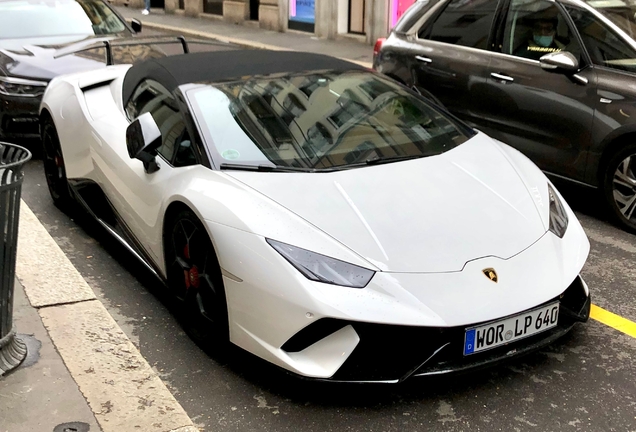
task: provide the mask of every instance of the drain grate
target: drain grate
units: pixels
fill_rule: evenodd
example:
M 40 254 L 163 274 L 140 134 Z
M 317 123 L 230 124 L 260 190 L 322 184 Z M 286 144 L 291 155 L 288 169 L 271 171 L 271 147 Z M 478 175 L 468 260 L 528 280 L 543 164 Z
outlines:
M 57 426 L 53 429 L 53 432 L 89 432 L 90 428 L 89 424 L 81 422 L 71 422 L 69 423 L 64 423 Z

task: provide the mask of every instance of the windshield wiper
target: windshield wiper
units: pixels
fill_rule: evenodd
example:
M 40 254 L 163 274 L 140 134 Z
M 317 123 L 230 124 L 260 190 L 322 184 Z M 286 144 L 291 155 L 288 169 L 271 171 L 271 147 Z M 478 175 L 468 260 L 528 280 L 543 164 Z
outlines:
M 308 168 L 288 167 L 277 166 L 263 165 L 249 165 L 235 164 L 223 163 L 219 165 L 221 170 L 242 170 L 247 171 L 270 172 L 313 172 L 316 170 Z
M 375 165 L 394 162 L 407 160 L 421 158 L 427 155 L 409 155 L 407 156 L 401 156 L 379 157 L 369 159 L 364 162 L 367 165 Z

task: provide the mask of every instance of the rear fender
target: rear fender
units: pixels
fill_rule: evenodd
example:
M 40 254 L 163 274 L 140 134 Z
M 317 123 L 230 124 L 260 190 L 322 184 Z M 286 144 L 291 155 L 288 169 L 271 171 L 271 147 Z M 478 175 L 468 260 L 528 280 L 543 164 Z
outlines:
M 130 65 L 108 67 L 99 70 L 58 77 L 51 81 L 44 95 L 40 108 L 40 115 L 46 110 L 51 117 L 56 128 L 63 154 L 67 177 L 97 180 L 94 175 L 94 166 L 90 149 L 93 144 L 101 145 L 101 141 L 93 129 L 92 120 L 85 98 L 85 92 L 90 91 L 102 85 L 106 85 L 122 79 Z M 121 106 L 121 94 L 117 100 L 114 90 L 113 97 L 117 106 Z M 114 84 L 110 89 L 115 89 Z

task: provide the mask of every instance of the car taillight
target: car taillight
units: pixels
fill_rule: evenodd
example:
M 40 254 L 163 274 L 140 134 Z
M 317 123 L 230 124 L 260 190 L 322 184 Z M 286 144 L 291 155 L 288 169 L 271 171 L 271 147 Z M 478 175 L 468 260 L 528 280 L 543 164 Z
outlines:
M 381 49 L 384 42 L 385 42 L 386 38 L 378 38 L 374 46 L 373 53 L 374 60 L 375 60 Z

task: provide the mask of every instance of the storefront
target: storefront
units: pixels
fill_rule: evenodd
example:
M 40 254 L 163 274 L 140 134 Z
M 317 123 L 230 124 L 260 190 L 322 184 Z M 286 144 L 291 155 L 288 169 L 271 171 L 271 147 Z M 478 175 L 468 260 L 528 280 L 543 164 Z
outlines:
M 288 28 L 290 29 L 311 32 L 313 33 L 315 28 L 315 0 L 289 0 L 289 15 Z
M 359 34 L 366 34 L 365 17 L 365 0 L 348 0 L 348 33 Z
M 287 29 L 304 31 L 316 34 L 317 36 L 332 39 L 343 36 L 350 35 L 358 40 L 363 40 L 367 43 L 372 43 L 379 37 L 386 36 L 389 26 L 389 18 L 390 8 L 395 2 L 395 9 L 405 9 L 416 0 L 279 0 L 279 9 L 287 8 L 283 16 L 287 16 L 288 22 L 279 29 L 283 31 Z
M 391 0 L 391 11 L 389 17 L 389 28 L 393 28 L 399 19 L 406 11 L 416 0 Z
M 203 0 L 203 12 L 205 13 L 219 15 L 223 15 L 223 0 Z
M 301 31 L 314 34 L 320 38 L 334 39 L 349 35 L 355 39 L 371 45 L 380 37 L 384 37 L 402 15 L 416 0 L 151 0 L 155 1 L 164 1 L 166 13 L 182 13 L 188 16 L 197 16 L 201 13 L 220 15 L 228 22 L 239 24 L 249 21 L 258 22 L 259 28 L 275 31 Z M 110 0 L 116 3 L 131 2 L 135 1 L 142 5 L 144 0 Z

